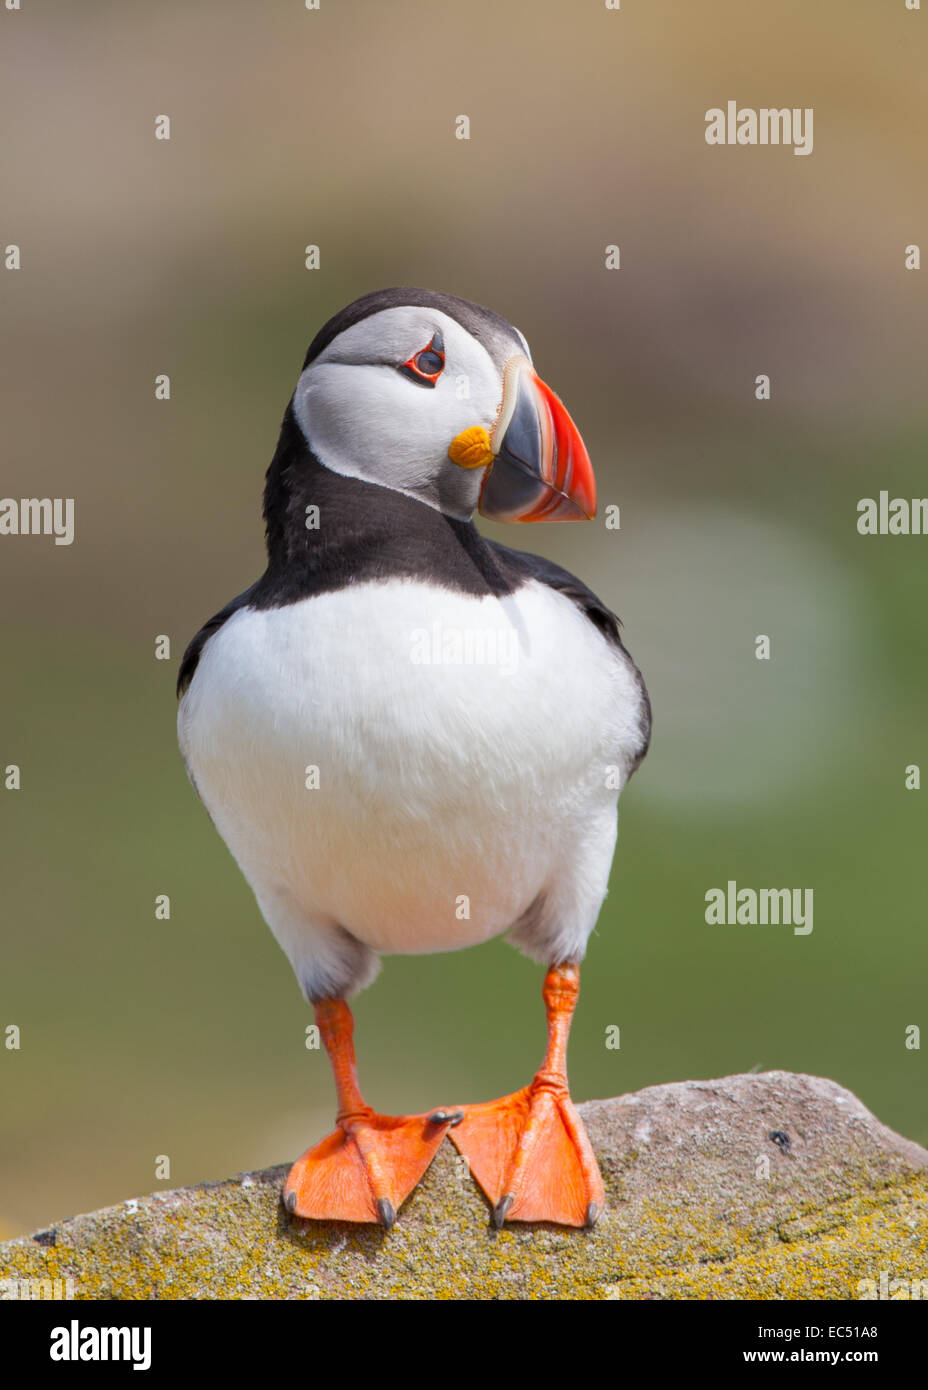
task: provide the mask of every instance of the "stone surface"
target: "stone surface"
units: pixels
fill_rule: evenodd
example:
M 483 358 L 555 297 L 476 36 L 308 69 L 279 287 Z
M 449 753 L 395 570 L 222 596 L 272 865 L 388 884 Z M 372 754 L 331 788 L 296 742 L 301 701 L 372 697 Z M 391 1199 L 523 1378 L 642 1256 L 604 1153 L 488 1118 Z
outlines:
M 580 1107 L 603 1170 L 608 1206 L 594 1232 L 515 1224 L 498 1233 L 490 1226 L 488 1205 L 448 1141 L 389 1233 L 373 1226 L 306 1222 L 286 1215 L 278 1200 L 287 1166 L 151 1196 L 62 1222 L 53 1229 L 0 1246 L 0 1296 L 16 1296 L 20 1280 L 71 1279 L 78 1299 L 271 1298 L 452 1299 L 859 1298 L 862 1280 L 928 1280 L 928 1151 L 888 1130 L 849 1092 L 829 1080 L 778 1071 L 653 1087 L 631 1095 Z

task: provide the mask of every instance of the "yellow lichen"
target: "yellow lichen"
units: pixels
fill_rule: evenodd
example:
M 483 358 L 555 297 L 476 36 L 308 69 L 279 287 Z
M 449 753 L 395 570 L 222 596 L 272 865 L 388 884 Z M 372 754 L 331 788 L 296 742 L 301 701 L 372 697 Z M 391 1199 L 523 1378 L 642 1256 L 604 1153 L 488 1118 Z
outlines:
M 73 1278 L 79 1299 L 271 1298 L 276 1299 L 384 1298 L 427 1299 L 858 1298 L 858 1281 L 888 1271 L 890 1277 L 923 1278 L 928 1272 L 928 1177 L 923 1173 L 878 1177 L 865 1164 L 841 1173 L 841 1196 L 812 1201 L 806 1191 L 791 1201 L 788 1190 L 765 1192 L 735 1217 L 693 1191 L 624 1201 L 619 1178 L 607 1179 L 609 1205 L 593 1233 L 517 1224 L 498 1233 L 490 1226 L 488 1206 L 476 1188 L 454 1181 L 452 1155 L 441 1152 L 390 1233 L 373 1226 L 304 1222 L 286 1216 L 278 1201 L 284 1170 L 255 1175 L 247 1187 L 240 1180 L 156 1196 L 63 1223 L 52 1246 L 24 1238 L 0 1247 L 0 1279 Z

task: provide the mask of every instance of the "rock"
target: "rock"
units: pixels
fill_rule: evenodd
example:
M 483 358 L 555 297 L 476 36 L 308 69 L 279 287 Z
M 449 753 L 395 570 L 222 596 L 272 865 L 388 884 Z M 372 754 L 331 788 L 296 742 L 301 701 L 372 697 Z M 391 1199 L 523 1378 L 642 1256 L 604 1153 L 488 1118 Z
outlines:
M 661 1086 L 580 1107 L 602 1167 L 608 1206 L 593 1232 L 517 1224 L 496 1233 L 490 1226 L 489 1207 L 447 1140 L 391 1231 L 342 1223 L 311 1223 L 287 1216 L 278 1200 L 287 1165 L 214 1183 L 165 1192 L 57 1223 L 45 1231 L 0 1245 L 0 1280 L 71 1279 L 76 1299 L 280 1298 L 297 1299 L 461 1299 L 858 1298 L 881 1276 L 914 1280 L 928 1276 L 928 1152 L 880 1124 L 855 1096 L 829 1080 L 778 1071 Z M 18 1285 L 7 1283 L 0 1291 L 15 1297 Z

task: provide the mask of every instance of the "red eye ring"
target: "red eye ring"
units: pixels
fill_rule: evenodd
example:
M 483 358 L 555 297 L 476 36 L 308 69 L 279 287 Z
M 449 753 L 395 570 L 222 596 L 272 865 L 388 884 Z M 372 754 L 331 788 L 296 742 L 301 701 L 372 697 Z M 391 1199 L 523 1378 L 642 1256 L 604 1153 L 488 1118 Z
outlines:
M 427 346 L 419 351 L 398 369 L 416 382 L 431 387 L 435 386 L 445 366 L 445 359 L 443 341 L 441 333 L 436 331 Z

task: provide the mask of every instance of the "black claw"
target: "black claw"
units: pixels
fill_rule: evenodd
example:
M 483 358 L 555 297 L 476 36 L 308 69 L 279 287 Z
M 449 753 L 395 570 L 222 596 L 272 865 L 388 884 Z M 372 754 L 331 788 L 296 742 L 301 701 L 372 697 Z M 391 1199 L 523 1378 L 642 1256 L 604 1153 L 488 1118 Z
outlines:
M 590 1202 L 587 1208 L 586 1219 L 587 1226 L 592 1228 L 597 1221 L 600 1215 L 600 1206 L 595 1202 Z
M 294 1214 L 297 1203 L 297 1194 L 295 1189 L 285 1193 L 283 1198 L 284 1204 L 289 1213 Z
M 450 1127 L 455 1127 L 463 1121 L 464 1117 L 464 1112 L 460 1110 L 448 1111 L 441 1109 L 431 1113 L 428 1117 L 429 1123 L 440 1124 L 446 1124 Z
M 498 1229 L 502 1228 L 509 1210 L 514 1202 L 514 1194 L 504 1194 L 494 1209 L 493 1214 L 494 1225 Z
M 379 1217 L 381 1222 L 386 1229 L 391 1228 L 395 1222 L 396 1218 L 396 1211 L 391 1201 L 385 1197 L 378 1200 L 377 1206 Z

